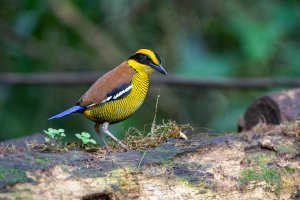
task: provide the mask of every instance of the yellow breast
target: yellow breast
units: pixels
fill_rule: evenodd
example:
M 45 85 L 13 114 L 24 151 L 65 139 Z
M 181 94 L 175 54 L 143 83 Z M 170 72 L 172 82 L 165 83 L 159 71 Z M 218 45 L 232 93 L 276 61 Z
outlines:
M 108 122 L 111 123 L 116 123 L 122 121 L 130 116 L 140 107 L 144 100 L 146 96 L 149 86 L 149 76 L 144 74 L 142 75 L 137 73 L 133 75 L 132 84 L 132 89 L 130 93 L 126 97 L 95 106 L 92 107 L 84 111 L 84 116 L 93 121 L 100 123 Z

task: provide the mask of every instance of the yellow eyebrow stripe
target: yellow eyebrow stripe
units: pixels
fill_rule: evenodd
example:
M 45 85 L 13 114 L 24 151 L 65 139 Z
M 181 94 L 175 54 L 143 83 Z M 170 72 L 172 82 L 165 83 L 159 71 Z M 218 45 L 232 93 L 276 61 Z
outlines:
M 139 50 L 135 53 L 135 54 L 139 53 L 147 55 L 149 55 L 152 60 L 154 63 L 154 64 L 159 65 L 160 64 L 157 58 L 156 57 L 156 56 L 153 51 L 152 51 L 148 49 L 141 49 Z

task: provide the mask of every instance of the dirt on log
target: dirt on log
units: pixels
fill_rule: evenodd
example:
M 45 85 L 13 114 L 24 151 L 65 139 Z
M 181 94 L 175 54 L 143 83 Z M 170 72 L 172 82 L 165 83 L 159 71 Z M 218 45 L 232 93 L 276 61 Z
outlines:
M 110 154 L 106 156 L 96 151 L 91 153 L 81 150 L 62 150 L 58 152 L 48 152 L 42 149 L 33 149 L 33 143 L 27 142 L 28 147 L 20 148 L 1 147 L 0 152 L 0 199 L 82 199 L 86 200 L 105 199 L 216 199 L 300 199 L 300 122 L 293 122 L 275 126 L 265 125 L 258 125 L 252 130 L 248 132 L 211 138 L 193 137 L 186 141 L 172 139 L 159 147 L 145 151 L 132 151 Z M 256 137 L 249 139 L 249 132 L 255 133 Z
M 260 123 L 275 124 L 279 124 L 285 121 L 293 121 L 300 117 L 300 89 L 294 89 L 285 91 L 271 93 L 265 96 L 259 98 L 255 101 L 253 103 L 247 110 L 244 115 L 240 120 L 238 126 L 238 130 L 241 131 L 245 130 L 249 130 L 257 124 Z

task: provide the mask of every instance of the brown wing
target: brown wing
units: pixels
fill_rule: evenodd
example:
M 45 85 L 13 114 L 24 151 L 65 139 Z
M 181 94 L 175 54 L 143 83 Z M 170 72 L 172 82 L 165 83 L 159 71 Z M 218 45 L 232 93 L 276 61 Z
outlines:
M 105 74 L 96 81 L 79 100 L 77 104 L 81 106 L 87 106 L 93 104 L 97 104 L 101 103 L 104 99 L 106 99 L 108 93 L 109 93 L 114 89 L 119 87 L 124 84 L 128 84 L 131 82 L 133 75 L 137 72 L 125 62 L 124 62 L 112 70 Z

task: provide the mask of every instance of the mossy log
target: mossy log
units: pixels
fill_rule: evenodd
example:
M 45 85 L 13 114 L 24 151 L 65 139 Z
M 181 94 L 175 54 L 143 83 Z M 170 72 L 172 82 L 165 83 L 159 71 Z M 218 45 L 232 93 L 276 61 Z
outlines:
M 253 127 L 259 123 L 275 124 L 279 124 L 285 121 L 293 121 L 299 118 L 300 114 L 300 89 L 293 89 L 289 90 L 271 93 L 267 95 L 261 97 L 254 101 L 252 105 L 247 109 L 244 115 L 240 120 L 238 126 L 239 131 L 245 130 L 249 130 Z
M 0 199 L 83 199 L 87 200 L 100 199 L 295 199 L 299 198 L 300 178 L 300 148 L 300 126 L 297 122 L 286 125 L 256 127 L 255 133 L 260 133 L 260 137 L 256 137 L 250 140 L 242 133 L 211 138 L 193 137 L 186 141 L 171 139 L 160 147 L 143 151 L 130 151 L 110 154 L 106 156 L 96 151 L 90 153 L 83 150 L 63 150 L 56 152 L 48 152 L 41 148 L 35 149 L 30 141 L 26 148 L 16 148 L 4 147 L 0 148 Z

